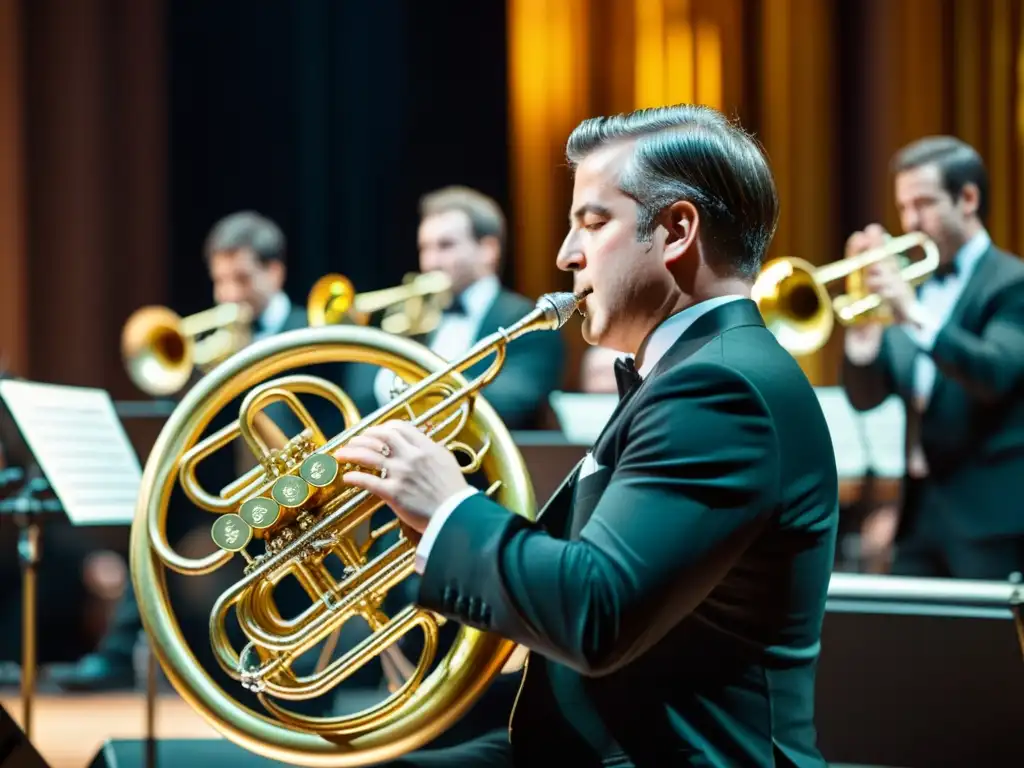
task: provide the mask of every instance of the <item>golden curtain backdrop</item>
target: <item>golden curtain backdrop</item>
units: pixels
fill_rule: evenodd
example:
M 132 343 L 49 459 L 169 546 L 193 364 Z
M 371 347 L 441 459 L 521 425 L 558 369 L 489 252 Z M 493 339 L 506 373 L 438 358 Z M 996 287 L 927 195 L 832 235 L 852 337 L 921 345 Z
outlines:
M 926 134 L 953 133 L 976 146 L 989 164 L 992 187 L 990 231 L 998 246 L 1024 253 L 1024 14 L 1020 0 L 860 0 L 852 7 L 836 0 L 508 0 L 512 190 L 510 221 L 516 232 L 515 287 L 530 296 L 569 285 L 568 277 L 555 270 L 554 258 L 565 231 L 572 186 L 562 156 L 567 135 L 580 120 L 593 115 L 686 101 L 706 103 L 738 119 L 763 142 L 775 170 L 782 206 L 780 225 L 768 257 L 793 255 L 820 265 L 840 259 L 849 230 L 877 220 L 895 232 L 897 224 L 888 169 L 889 158 L 902 144 Z M 838 329 L 823 351 L 799 361 L 815 385 L 835 385 L 842 349 L 842 332 Z M 568 387 L 576 387 L 575 371 L 583 342 L 570 330 L 573 357 Z

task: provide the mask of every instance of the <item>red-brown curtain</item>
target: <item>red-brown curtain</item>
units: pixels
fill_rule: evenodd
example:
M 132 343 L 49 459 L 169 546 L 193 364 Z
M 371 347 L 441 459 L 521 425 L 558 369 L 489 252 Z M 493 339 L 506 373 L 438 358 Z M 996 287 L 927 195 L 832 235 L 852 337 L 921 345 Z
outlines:
M 162 0 L 1 0 L 0 11 L 0 231 L 5 246 L 1 249 L 0 342 L 14 372 L 35 380 L 106 388 L 116 397 L 138 397 L 125 376 L 119 353 L 119 331 L 129 313 L 141 304 L 163 301 L 165 285 L 166 185 L 164 10 Z

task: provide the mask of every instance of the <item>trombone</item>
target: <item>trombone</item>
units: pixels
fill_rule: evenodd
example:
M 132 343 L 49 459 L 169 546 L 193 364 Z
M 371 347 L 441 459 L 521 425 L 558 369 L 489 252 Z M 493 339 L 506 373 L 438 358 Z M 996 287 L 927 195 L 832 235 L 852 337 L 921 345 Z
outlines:
M 320 278 L 309 292 L 307 303 L 308 324 L 312 327 L 346 322 L 366 326 L 374 314 L 384 311 L 381 329 L 394 335 L 415 336 L 430 332 L 439 324 L 443 310 L 451 303 L 451 280 L 444 272 L 436 271 L 422 274 L 411 273 L 406 275 L 401 285 L 370 292 L 356 293 L 350 279 L 340 274 L 329 274 Z
M 181 390 L 188 382 L 195 368 L 207 369 L 224 360 L 248 343 L 251 312 L 245 304 L 223 304 L 183 318 L 165 306 L 149 306 L 140 308 L 131 315 L 122 330 L 121 349 L 129 377 L 136 386 L 151 396 L 168 396 Z
M 803 259 L 788 257 L 773 259 L 765 265 L 751 291 L 751 297 L 758 305 L 766 325 L 788 351 L 797 356 L 810 354 L 822 348 L 830 337 L 836 320 L 844 327 L 869 322 L 892 322 L 892 313 L 878 294 L 866 292 L 862 270 L 887 258 L 903 256 L 901 274 L 908 283 L 915 286 L 925 281 L 939 266 L 939 250 L 931 239 L 920 233 L 910 233 L 890 240 L 883 245 L 821 267 L 815 267 Z M 828 291 L 829 284 L 844 277 L 846 292 L 832 300 Z M 916 261 L 906 260 L 905 253 L 914 248 L 921 248 L 925 257 Z

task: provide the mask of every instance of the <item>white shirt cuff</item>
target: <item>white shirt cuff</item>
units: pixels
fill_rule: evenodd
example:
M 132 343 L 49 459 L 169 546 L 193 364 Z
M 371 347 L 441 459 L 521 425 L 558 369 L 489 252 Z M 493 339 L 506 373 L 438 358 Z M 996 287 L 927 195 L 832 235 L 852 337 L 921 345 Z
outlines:
M 942 321 L 922 308 L 921 307 L 919 316 L 912 319 L 908 326 L 908 333 L 921 349 L 930 352 L 933 348 L 937 337 L 942 327 Z
M 423 532 L 416 550 L 415 567 L 416 573 L 422 575 L 425 570 L 430 550 L 442 527 L 448 518 L 463 501 L 480 492 L 475 488 L 471 486 L 451 496 L 440 505 L 431 518 L 426 528 Z

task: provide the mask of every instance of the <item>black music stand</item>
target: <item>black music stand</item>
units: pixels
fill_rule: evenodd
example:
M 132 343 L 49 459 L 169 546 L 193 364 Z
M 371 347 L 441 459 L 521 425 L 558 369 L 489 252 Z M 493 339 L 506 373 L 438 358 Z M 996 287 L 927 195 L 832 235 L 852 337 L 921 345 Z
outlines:
M 0 515 L 11 518 L 19 528 L 19 557 L 23 570 L 22 662 L 21 666 L 22 726 L 27 738 L 31 740 L 33 707 L 37 673 L 36 648 L 36 578 L 41 561 L 40 526 L 48 520 L 66 520 L 74 526 L 127 525 L 133 519 L 141 478 L 141 468 L 107 393 L 103 390 L 43 384 L 14 379 L 0 380 L 0 400 L 5 408 L 4 452 L 15 469 L 6 472 L 6 488 L 11 490 L 0 503 Z
M 155 768 L 157 761 L 157 745 L 155 735 L 155 724 L 159 670 L 157 658 L 149 648 L 146 657 L 145 717 L 144 742 L 145 765 L 149 768 Z M 114 403 L 115 412 L 121 421 L 166 420 L 173 412 L 177 404 L 174 400 L 167 398 L 142 401 L 119 401 Z
M 987 581 L 834 573 L 831 580 L 816 683 L 816 723 L 819 746 L 830 763 L 887 766 L 968 765 L 998 766 L 1020 764 L 1019 710 L 1024 691 L 1023 646 L 1015 615 L 1023 590 L 1017 580 Z

